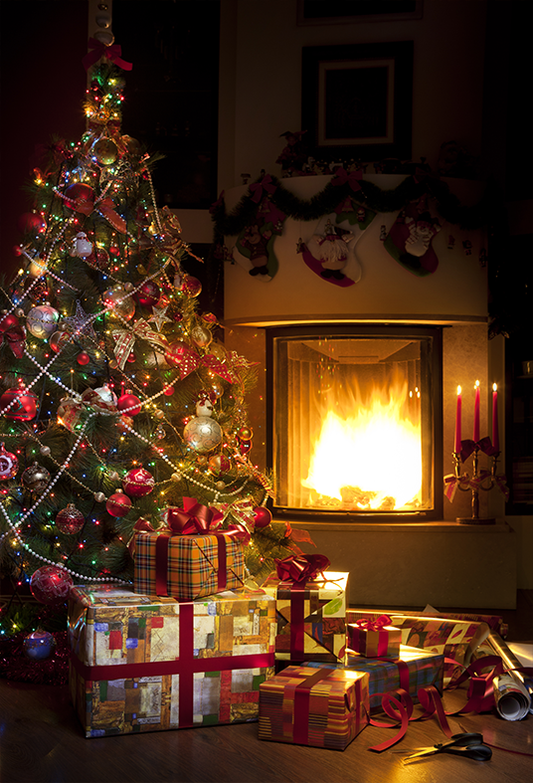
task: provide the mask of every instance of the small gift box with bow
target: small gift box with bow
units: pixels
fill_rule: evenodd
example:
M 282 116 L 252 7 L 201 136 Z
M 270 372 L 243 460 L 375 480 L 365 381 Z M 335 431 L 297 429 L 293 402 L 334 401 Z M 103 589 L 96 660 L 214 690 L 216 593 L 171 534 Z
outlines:
M 361 619 L 347 626 L 347 635 L 348 647 L 353 651 L 368 658 L 388 658 L 393 659 L 398 658 L 401 639 L 401 631 L 398 627 L 391 625 L 391 618 L 387 615 L 381 615 L 375 619 Z
M 353 672 L 335 668 L 310 668 L 306 666 L 290 666 L 260 685 L 259 720 L 259 739 L 312 746 L 343 751 L 368 723 L 369 708 L 368 675 L 362 672 Z
M 345 621 L 348 572 L 325 571 L 331 563 L 326 556 L 318 554 L 293 556 L 276 561 L 277 576 L 271 575 L 262 586 L 266 593 L 276 598 L 278 625 L 276 640 L 276 660 L 285 662 L 298 663 L 309 660 L 334 662 L 344 662 L 346 649 L 346 626 Z
M 249 532 L 242 525 L 233 525 L 226 529 L 220 529 L 222 513 L 202 505 L 189 498 L 184 498 L 184 508 L 167 508 L 163 515 L 164 526 L 156 531 L 146 520 L 138 520 L 132 542 L 134 554 L 134 590 L 138 593 L 173 597 L 181 602 L 244 586 L 244 565 L 243 544 L 249 540 Z

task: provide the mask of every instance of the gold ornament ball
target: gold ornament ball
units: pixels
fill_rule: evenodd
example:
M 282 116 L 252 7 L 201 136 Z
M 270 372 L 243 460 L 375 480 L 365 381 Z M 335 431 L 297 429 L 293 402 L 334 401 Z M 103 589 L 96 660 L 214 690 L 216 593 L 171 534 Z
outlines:
M 244 427 L 240 428 L 237 434 L 241 441 L 247 441 L 251 440 L 253 436 L 253 432 L 251 428 L 247 427 Z
M 183 434 L 185 440 L 189 446 L 199 453 L 207 453 L 213 450 L 221 443 L 223 436 L 221 427 L 213 418 L 202 416 L 194 418 L 185 426 Z
M 221 491 L 225 489 L 226 486 L 224 482 L 222 481 L 217 481 L 215 485 L 217 489 Z
M 191 331 L 191 338 L 194 343 L 197 347 L 205 348 L 211 344 L 213 338 L 210 330 L 202 326 L 198 325 L 193 327 Z
M 108 315 L 112 318 L 119 320 L 122 318 L 129 320 L 134 316 L 135 310 L 135 302 L 132 296 L 129 295 L 125 287 L 121 285 L 117 285 L 107 290 L 104 294 L 104 303 L 108 310 Z
M 221 343 L 217 342 L 213 342 L 210 346 L 210 351 L 208 352 L 220 361 L 226 361 L 226 349 Z
M 103 503 L 107 499 L 104 493 L 102 492 L 95 492 L 94 495 L 95 501 L 99 503 Z
M 110 138 L 102 138 L 95 143 L 92 148 L 92 152 L 98 163 L 105 166 L 113 164 L 116 160 L 118 156 L 118 150 L 116 145 Z

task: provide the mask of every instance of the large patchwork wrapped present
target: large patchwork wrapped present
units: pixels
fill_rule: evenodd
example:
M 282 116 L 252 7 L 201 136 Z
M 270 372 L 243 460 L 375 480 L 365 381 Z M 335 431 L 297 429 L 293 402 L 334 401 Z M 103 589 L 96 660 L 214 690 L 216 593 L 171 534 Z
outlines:
M 260 685 L 259 730 L 258 735 L 260 739 L 340 750 L 344 750 L 355 737 L 368 723 L 369 708 L 368 687 L 368 675 L 362 672 L 352 672 L 340 668 L 328 667 L 311 668 L 307 666 L 290 666 Z
M 275 647 L 277 659 L 295 663 L 311 660 L 319 662 L 341 662 L 345 661 L 346 641 L 346 601 L 348 572 L 336 572 L 322 569 L 329 565 L 329 560 L 322 555 L 306 555 L 277 561 L 277 576 L 270 576 L 262 586 L 266 593 L 275 598 L 278 623 Z
M 134 590 L 140 594 L 171 596 L 180 601 L 188 601 L 229 589 L 240 588 L 244 582 L 244 570 L 243 537 L 247 533 L 236 525 L 225 531 L 217 527 L 221 514 L 188 498 L 184 498 L 184 508 L 167 508 L 163 516 L 163 528 L 156 530 L 143 519 L 136 524 L 133 541 L 134 561 Z
M 275 600 L 261 592 L 230 591 L 194 602 L 180 603 L 171 598 L 136 594 L 125 588 L 76 586 L 72 588 L 69 600 L 69 636 L 72 651 L 69 678 L 72 699 L 87 737 L 96 737 L 197 726 L 244 722 L 258 719 L 259 684 L 274 674 Z

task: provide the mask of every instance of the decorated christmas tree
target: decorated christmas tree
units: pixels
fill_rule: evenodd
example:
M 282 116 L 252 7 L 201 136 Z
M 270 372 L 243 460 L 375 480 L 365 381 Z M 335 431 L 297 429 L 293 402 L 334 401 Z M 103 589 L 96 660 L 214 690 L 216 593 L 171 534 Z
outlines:
M 136 525 L 162 529 L 170 508 L 186 511 L 194 501 L 207 509 L 222 528 L 237 528 L 245 544 L 245 559 L 250 576 L 260 581 L 273 569 L 274 559 L 299 549 L 287 524 L 274 524 L 265 505 L 271 490 L 270 479 L 254 466 L 250 453 L 253 434 L 248 423 L 245 401 L 255 382 L 255 368 L 243 357 L 225 349 L 217 316 L 198 310 L 202 282 L 187 273 L 187 259 L 199 260 L 184 239 L 175 213 L 157 206 L 150 170 L 157 160 L 146 153 L 138 141 L 121 132 L 121 112 L 125 83 L 122 68 L 104 58 L 93 65 L 85 103 L 87 130 L 78 143 L 52 143 L 48 165 L 35 171 L 35 209 L 24 217 L 25 232 L 19 249 L 21 268 L 14 282 L 4 281 L 1 289 L 0 404 L 0 569 L 4 584 L 9 580 L 13 594 L 0 615 L 2 635 L 24 634 L 50 623 L 57 612 L 64 617 L 65 600 L 71 583 L 132 582 L 133 562 L 129 544 Z M 37 603 L 21 605 L 16 596 L 27 583 Z

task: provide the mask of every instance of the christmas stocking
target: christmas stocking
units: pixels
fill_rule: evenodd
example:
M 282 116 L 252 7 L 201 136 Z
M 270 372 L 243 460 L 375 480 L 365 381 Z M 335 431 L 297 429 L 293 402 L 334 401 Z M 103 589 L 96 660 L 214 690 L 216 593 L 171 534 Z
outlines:
M 341 205 L 336 221 L 339 223 L 347 221 L 351 224 L 349 229 L 333 225 L 329 217 L 322 232 L 317 231 L 306 245 L 302 243 L 301 250 L 305 264 L 316 274 L 326 281 L 341 287 L 348 287 L 359 281 L 362 273 L 361 266 L 354 252 L 354 248 L 364 231 L 372 221 L 375 215 L 373 211 L 357 206 L 356 211 L 352 205 L 349 210 L 343 210 Z M 346 200 L 351 203 L 351 198 Z
M 392 257 L 400 264 L 414 274 L 422 277 L 434 273 L 438 266 L 438 259 L 431 245 L 432 239 L 442 229 L 438 218 L 433 216 L 427 206 L 425 198 L 406 206 L 399 214 L 385 239 L 384 246 Z
M 277 235 L 281 235 L 286 215 L 266 196 L 261 201 L 257 210 L 255 222 L 244 229 L 238 237 L 233 254 L 236 261 L 247 270 L 250 275 L 265 282 L 270 281 L 277 273 L 279 265 L 273 249 L 274 242 Z

